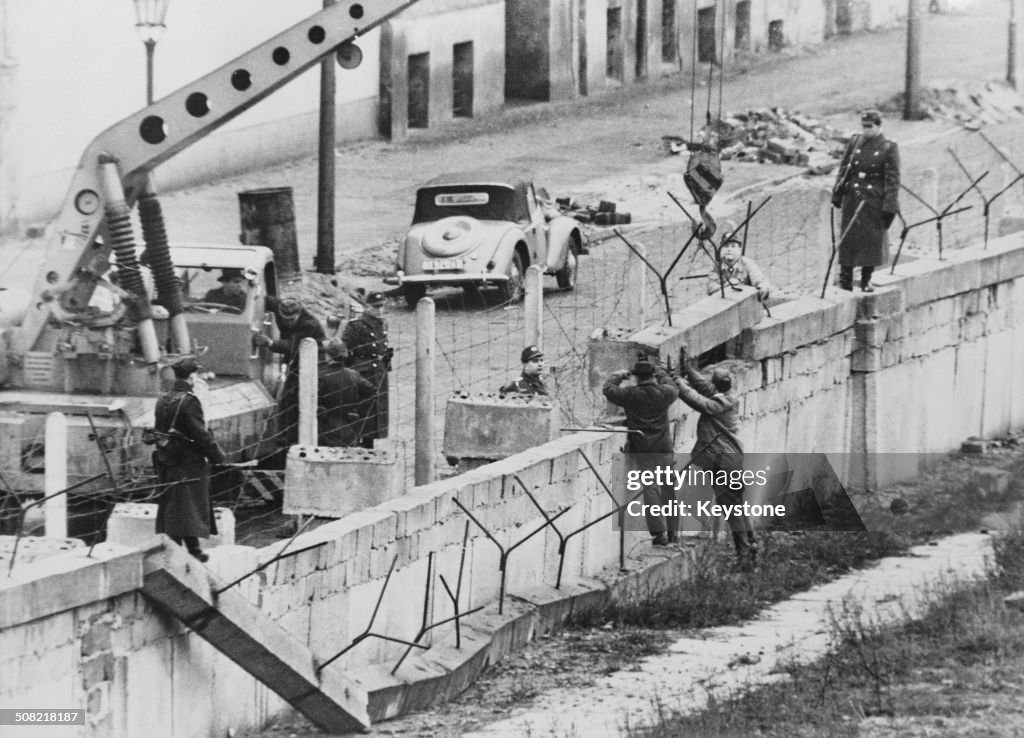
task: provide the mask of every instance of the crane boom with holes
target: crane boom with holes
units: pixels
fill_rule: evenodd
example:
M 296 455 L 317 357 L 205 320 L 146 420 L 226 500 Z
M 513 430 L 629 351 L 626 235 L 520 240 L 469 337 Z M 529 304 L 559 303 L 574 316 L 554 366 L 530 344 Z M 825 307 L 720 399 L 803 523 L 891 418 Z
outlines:
M 211 378 L 203 402 L 207 419 L 231 462 L 254 462 L 275 416 L 275 386 L 281 381 L 280 356 L 252 345 L 256 331 L 275 337 L 278 330 L 265 300 L 278 292 L 273 253 L 263 246 L 170 243 L 150 176 L 158 166 L 227 123 L 335 51 L 343 67 L 352 69 L 361 57 L 356 40 L 414 4 L 418 0 L 339 0 L 204 76 L 131 115 L 99 134 L 84 150 L 50 234 L 41 269 L 23 308 L 0 314 L 0 531 L 11 500 L 42 492 L 45 463 L 43 422 L 47 413 L 62 412 L 68 417 L 68 483 L 82 499 L 90 491 L 86 482 L 98 476 L 109 489 L 148 464 L 149 449 L 137 443 L 139 427 L 152 422 L 152 407 L 163 388 L 160 368 L 182 356 L 199 352 Z M 244 278 L 246 295 L 234 306 L 209 301 L 231 274 Z M 142 229 L 142 244 L 137 247 L 131 217 L 134 207 Z

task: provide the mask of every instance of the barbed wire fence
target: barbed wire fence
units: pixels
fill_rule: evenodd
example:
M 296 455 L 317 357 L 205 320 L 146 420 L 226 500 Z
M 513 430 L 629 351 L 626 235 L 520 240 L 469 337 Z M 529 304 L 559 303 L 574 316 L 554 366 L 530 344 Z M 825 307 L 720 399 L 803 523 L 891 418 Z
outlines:
M 606 407 L 599 390 L 588 385 L 588 343 L 596 330 L 617 329 L 633 331 L 665 322 L 665 307 L 657 277 L 649 269 L 644 272 L 644 325 L 628 325 L 629 249 L 606 228 L 590 238 L 580 259 L 576 290 L 557 291 L 551 277 L 545 277 L 542 316 L 547 383 L 560 404 L 564 426 L 581 426 L 593 422 Z M 492 393 L 520 373 L 519 354 L 527 342 L 524 305 L 502 303 L 486 291 L 447 289 L 432 294 L 437 307 L 434 383 L 436 466 L 440 476 L 451 473 L 442 455 L 445 407 L 453 393 Z M 746 254 L 759 262 L 776 288 L 792 295 L 817 294 L 830 252 L 829 219 L 831 176 L 771 189 L 772 200 L 749 225 Z M 118 502 L 156 502 L 162 493 L 148 463 L 152 447 L 142 444 L 140 427 L 86 433 L 91 452 L 68 460 L 68 534 L 92 542 L 103 536 L 110 513 Z M 21 514 L 27 501 L 41 497 L 44 445 L 43 419 L 30 419 L 8 435 L 7 451 L 0 462 L 0 490 L 5 491 L 0 516 L 3 533 L 39 533 L 42 529 L 38 506 L 28 518 Z M 415 321 L 396 318 L 393 310 L 389 338 L 395 354 L 390 375 L 390 438 L 404 456 L 410 488 L 412 484 L 416 397 Z M 980 189 L 991 197 L 1024 169 L 1024 142 L 1011 129 L 992 131 L 958 133 L 945 141 L 974 177 L 990 170 Z M 968 186 L 970 179 L 947 151 L 924 160 L 903 158 L 903 181 L 941 210 Z M 281 526 L 280 510 L 252 490 L 250 480 L 235 467 L 216 468 L 211 478 L 215 503 L 245 517 L 250 528 Z M 690 236 L 692 226 L 681 212 L 676 222 L 623 228 L 629 241 L 642 244 L 652 265 L 663 271 Z M 670 305 L 675 312 L 704 297 L 713 262 L 693 243 L 669 279 Z M 232 460 L 253 460 L 264 457 L 268 448 L 281 447 L 294 428 L 275 426 L 269 408 L 253 433 L 243 439 L 231 424 L 211 423 L 214 433 L 235 450 Z M 983 202 L 979 193 L 971 191 L 962 200 L 973 209 L 947 219 L 943 230 L 945 250 L 960 248 L 981 242 Z M 991 205 L 992 237 L 998 236 L 996 223 L 1004 214 L 1018 212 L 1024 202 L 1024 182 L 1011 187 Z M 904 253 L 933 255 L 937 239 L 933 226 L 912 230 Z M 904 193 L 900 204 L 907 223 L 932 216 L 929 209 Z M 898 240 L 898 220 L 891 233 L 894 251 Z M 736 202 L 736 211 L 742 220 L 743 203 Z

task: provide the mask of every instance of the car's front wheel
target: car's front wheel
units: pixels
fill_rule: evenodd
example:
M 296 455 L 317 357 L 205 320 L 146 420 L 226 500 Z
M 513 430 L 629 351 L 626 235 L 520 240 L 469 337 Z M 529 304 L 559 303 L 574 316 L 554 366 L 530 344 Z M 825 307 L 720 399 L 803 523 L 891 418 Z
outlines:
M 511 303 L 516 303 L 522 300 L 524 293 L 524 270 L 521 255 L 515 251 L 506 272 L 508 279 L 500 284 L 499 288 L 499 292 L 502 302 Z
M 570 291 L 574 289 L 576 285 L 578 272 L 578 259 L 580 248 L 576 239 L 572 238 L 569 242 L 567 249 L 566 258 L 563 267 L 556 272 L 556 280 L 559 288 L 566 291 Z
M 414 283 L 402 285 L 403 296 L 409 309 L 415 309 L 419 300 L 425 296 L 426 292 L 426 286 L 422 284 Z

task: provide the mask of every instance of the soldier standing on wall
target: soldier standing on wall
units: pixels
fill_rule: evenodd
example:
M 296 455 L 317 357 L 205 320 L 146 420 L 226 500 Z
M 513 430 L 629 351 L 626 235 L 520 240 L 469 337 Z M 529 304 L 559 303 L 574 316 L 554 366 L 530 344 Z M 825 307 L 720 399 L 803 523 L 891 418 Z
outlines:
M 388 344 L 387 326 L 384 316 L 385 296 L 380 292 L 372 292 L 367 295 L 363 314 L 346 325 L 342 339 L 349 352 L 349 366 L 370 383 L 374 390 L 374 396 L 370 404 L 361 433 L 361 446 L 372 449 L 374 439 L 388 438 L 389 406 L 389 387 L 388 374 L 391 369 L 393 351 Z
M 152 457 L 155 472 L 161 488 L 156 517 L 156 532 L 168 534 L 179 545 L 184 544 L 191 555 L 203 563 L 209 556 L 201 550 L 198 538 L 216 534 L 216 526 L 209 494 L 209 463 L 220 464 L 224 461 L 223 453 L 206 426 L 201 402 L 192 392 L 194 377 L 199 368 L 194 358 L 186 357 L 171 366 L 176 380 L 170 390 L 158 399 L 155 409 L 154 431 L 156 448 Z
M 853 137 L 847 146 L 833 190 L 832 205 L 842 210 L 841 233 L 847 234 L 839 245 L 839 285 L 842 290 L 853 291 L 853 268 L 861 267 L 860 289 L 865 292 L 875 291 L 870 281 L 874 268 L 888 262 L 888 230 L 899 211 L 900 161 L 897 144 L 887 139 L 881 130 L 882 120 L 879 111 L 867 110 L 861 114 L 862 133 Z

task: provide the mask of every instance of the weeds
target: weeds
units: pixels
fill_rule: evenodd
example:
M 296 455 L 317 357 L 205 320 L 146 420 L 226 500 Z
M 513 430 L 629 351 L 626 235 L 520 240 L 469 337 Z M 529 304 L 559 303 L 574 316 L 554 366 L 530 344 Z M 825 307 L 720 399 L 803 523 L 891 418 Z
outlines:
M 1005 693 L 1008 705 L 1016 704 L 1021 686 L 1018 682 L 1024 653 L 1024 615 L 1003 603 L 1006 594 L 1024 585 L 1024 532 L 1019 530 L 993 538 L 994 561 L 986 580 L 971 583 L 947 582 L 924 593 L 925 607 L 919 619 L 900 625 L 888 625 L 857 602 L 846 600 L 831 615 L 831 633 L 834 647 L 827 656 L 812 664 L 790 666 L 787 684 L 767 686 L 744 694 L 710 695 L 707 708 L 698 714 L 668 717 L 652 728 L 629 730 L 632 737 L 761 735 L 766 736 L 859 735 L 865 719 L 956 717 L 997 713 L 990 704 L 992 694 Z
M 726 547 L 709 540 L 702 541 L 695 550 L 690 576 L 685 581 L 637 601 L 611 604 L 604 609 L 576 616 L 570 625 L 581 628 L 592 627 L 610 622 L 621 625 L 655 628 L 701 628 L 729 624 L 748 619 L 768 605 L 842 573 L 905 548 L 905 541 L 889 533 L 815 532 L 799 534 L 766 534 L 761 536 L 762 563 L 755 575 L 735 570 L 733 554 Z

